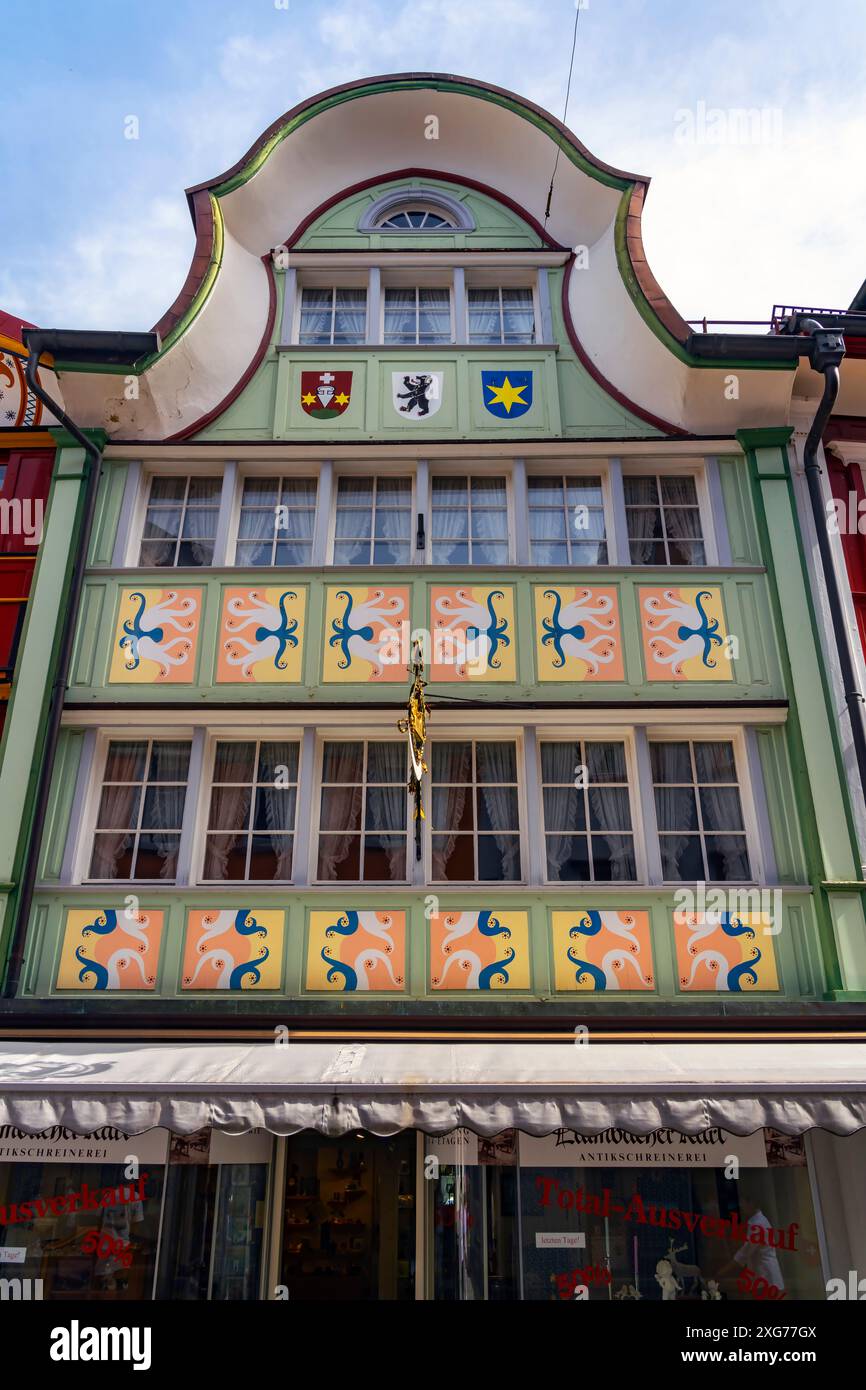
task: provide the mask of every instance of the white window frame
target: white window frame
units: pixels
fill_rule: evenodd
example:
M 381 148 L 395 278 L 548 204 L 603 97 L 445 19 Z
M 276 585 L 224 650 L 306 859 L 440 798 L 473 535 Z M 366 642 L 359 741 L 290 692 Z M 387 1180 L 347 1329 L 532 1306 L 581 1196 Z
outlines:
M 523 725 L 516 728 L 493 727 L 488 737 L 467 729 L 444 730 L 428 743 L 428 764 L 431 770 L 425 775 L 423 791 L 426 813 L 423 834 L 423 858 L 426 885 L 433 893 L 473 887 L 478 890 L 503 888 L 509 890 L 530 886 L 530 879 L 527 872 L 530 862 L 525 768 L 526 746 Z M 471 790 L 474 798 L 477 783 L 474 744 L 496 742 L 514 744 L 517 785 L 517 800 L 519 824 L 517 831 L 520 859 L 521 877 L 513 880 L 454 880 L 448 879 L 434 880 L 432 874 L 433 839 L 432 796 L 434 786 L 430 748 L 434 742 L 447 743 L 456 742 L 471 743 L 473 747 Z M 475 807 L 473 803 L 473 862 L 477 866 L 477 843 L 479 834 Z M 491 836 L 496 832 L 480 832 Z
M 558 726 L 548 727 L 538 723 L 535 728 L 537 784 L 538 788 L 538 821 L 540 841 L 540 863 L 543 869 L 543 884 L 559 890 L 582 889 L 607 891 L 630 890 L 649 887 L 646 841 L 647 830 L 642 813 L 634 727 L 606 726 L 589 726 L 569 729 Z M 628 799 L 632 830 L 636 877 L 630 880 L 614 880 L 592 879 L 586 881 L 550 879 L 547 872 L 546 829 L 544 814 L 544 784 L 541 744 L 555 742 L 573 743 L 602 742 L 624 744 Z M 590 834 L 588 825 L 586 832 L 574 832 Z
M 172 879 L 104 879 L 91 877 L 89 872 L 93 853 L 99 807 L 105 782 L 105 772 L 110 744 L 122 742 L 146 742 L 149 747 L 154 743 L 190 743 L 190 757 L 182 821 L 187 821 L 191 797 L 198 798 L 198 789 L 190 785 L 190 775 L 195 755 L 195 730 L 192 725 L 185 729 L 147 725 L 140 728 L 110 727 L 99 730 L 90 781 L 81 811 L 77 840 L 72 858 L 72 882 L 84 886 L 99 886 L 121 891 L 127 884 L 129 893 L 136 894 L 141 887 L 183 887 L 176 874 Z M 182 862 L 184 827 L 182 823 L 178 838 L 178 865 Z M 140 822 L 144 800 L 142 794 L 139 815 Z M 142 782 L 142 788 L 151 784 Z
M 310 283 L 308 279 L 300 279 L 297 288 L 293 310 L 291 339 L 292 345 L 301 347 L 307 352 L 320 351 L 324 353 L 335 346 L 334 340 L 336 309 L 336 291 L 341 290 L 363 291 L 365 302 L 364 330 L 359 342 L 351 344 L 335 344 L 339 351 L 363 351 L 368 344 L 371 304 L 369 277 L 365 277 L 364 284 L 341 281 L 338 277 L 328 283 Z M 306 289 L 313 290 L 331 290 L 330 334 L 328 343 L 300 344 L 303 296 Z
M 428 505 L 425 513 L 426 523 L 426 562 L 431 565 L 439 564 L 433 558 L 434 480 L 441 477 L 465 478 L 469 484 L 468 493 L 469 546 L 470 556 L 465 565 L 466 569 L 495 569 L 514 564 L 516 547 L 513 487 L 513 459 L 500 460 L 488 460 L 484 466 L 474 462 L 434 463 L 429 467 L 429 480 Z M 471 516 L 471 479 L 500 478 L 504 479 L 506 496 L 507 558 L 498 564 L 476 562 L 472 559 Z M 448 566 L 458 571 L 463 569 L 462 565 Z
M 192 866 L 191 884 L 216 890 L 247 886 L 258 887 L 278 887 L 295 883 L 297 876 L 297 859 L 299 815 L 303 780 L 307 773 L 304 763 L 304 748 L 303 727 L 288 729 L 255 729 L 213 728 L 205 731 L 205 744 L 196 810 L 191 862 Z M 258 749 L 261 743 L 276 742 L 288 742 L 298 744 L 298 769 L 295 787 L 295 821 L 291 832 L 293 841 L 292 876 L 288 879 L 208 879 L 204 877 L 210 806 L 217 745 L 230 742 L 252 742 L 256 744 L 256 757 L 258 766 Z M 249 840 L 253 832 L 248 829 L 244 833 Z M 254 788 L 261 783 L 248 784 Z
M 229 467 L 224 459 L 208 461 L 170 460 L 145 460 L 140 477 L 138 492 L 129 521 L 128 531 L 122 549 L 122 567 L 130 569 L 152 568 L 138 564 L 152 482 L 154 477 L 220 477 L 222 484 L 219 507 L 218 528 L 226 505 L 226 486 Z M 191 567 L 200 570 L 206 570 L 222 563 L 215 547 L 213 566 Z M 185 568 L 175 565 L 157 567 L 167 573 Z M 217 545 L 220 540 L 217 532 Z
M 564 467 L 564 461 L 552 460 L 549 467 L 533 460 L 527 463 L 526 473 L 527 487 L 527 528 L 528 564 L 531 568 L 538 568 L 545 572 L 557 569 L 589 570 L 605 572 L 609 569 L 623 567 L 616 554 L 614 518 L 614 507 L 608 458 L 594 461 L 579 459 L 569 466 Z M 605 564 L 578 564 L 570 559 L 565 566 L 544 565 L 532 558 L 533 541 L 530 533 L 529 520 L 532 509 L 529 499 L 529 485 L 532 477 L 556 476 L 564 485 L 566 479 L 600 477 L 603 511 L 608 558 Z M 563 490 L 563 510 L 565 506 Z
M 625 501 L 625 479 L 630 476 L 690 476 L 694 478 L 705 553 L 705 564 L 686 567 L 698 574 L 718 566 L 719 562 L 717 543 L 707 476 L 707 465 L 705 460 L 665 460 L 661 458 L 646 460 L 624 458 L 622 462 L 624 541 L 628 547 L 626 555 L 621 557 L 620 565 L 643 571 L 685 568 L 678 565 L 648 565 L 636 564 L 631 560 L 630 541 L 628 534 L 628 508 Z
M 313 781 L 313 803 L 311 809 L 311 831 L 307 882 L 313 887 L 329 889 L 338 893 L 349 887 L 393 889 L 402 890 L 413 886 L 412 866 L 414 841 L 408 793 L 405 797 L 406 823 L 406 871 L 404 879 L 323 879 L 318 877 L 322 785 L 336 785 L 323 782 L 325 743 L 360 743 L 364 744 L 363 787 L 360 826 L 357 836 L 361 842 L 360 867 L 363 867 L 366 804 L 368 755 L 367 750 L 370 743 L 404 743 L 398 732 L 379 727 L 352 727 L 344 732 L 336 728 L 329 728 L 317 733 L 315 756 L 315 773 Z M 358 784 L 341 784 L 352 787 Z
M 750 773 L 744 726 L 710 725 L 706 726 L 686 724 L 682 728 L 674 730 L 667 726 L 656 728 L 646 725 L 647 752 L 651 755 L 650 745 L 656 743 L 728 742 L 732 744 L 737 784 L 743 816 L 744 836 L 751 869 L 751 878 L 747 880 L 705 880 L 708 886 L 723 889 L 761 886 L 765 881 L 765 869 L 759 823 Z M 650 787 L 654 798 L 649 812 L 661 856 L 661 843 L 655 808 L 654 786 Z M 689 885 L 692 880 L 662 878 L 660 886 L 666 890 Z M 701 829 L 702 851 L 706 832 Z
M 230 506 L 229 532 L 225 566 L 241 569 L 302 571 L 316 566 L 315 546 L 316 524 L 321 498 L 321 461 L 312 461 L 308 464 L 300 463 L 293 467 L 285 466 L 275 468 L 266 464 L 256 467 L 245 465 L 238 469 L 235 489 Z M 316 497 L 313 510 L 313 534 L 311 538 L 311 552 L 308 564 L 284 566 L 273 563 L 267 566 L 246 566 L 237 564 L 237 547 L 240 539 L 238 533 L 243 504 L 244 485 L 247 479 L 276 478 L 280 481 L 295 479 L 313 479 L 316 485 Z M 278 541 L 275 534 L 272 545 L 272 555 Z
M 348 573 L 368 569 L 381 569 L 385 572 L 396 572 L 415 563 L 415 542 L 418 509 L 417 490 L 417 462 L 412 460 L 401 467 L 399 461 L 392 466 L 380 468 L 374 468 L 368 465 L 353 468 L 341 466 L 334 471 L 328 531 L 327 565 Z M 366 564 L 351 564 L 334 561 L 336 542 L 336 523 L 340 480 L 344 477 L 370 478 L 374 480 L 374 503 L 371 526 L 375 527 L 376 500 L 379 478 L 410 478 L 409 532 L 409 558 L 405 564 L 388 564 L 370 559 Z M 370 548 L 372 553 L 375 537 L 371 529 Z
M 463 340 L 467 346 L 477 349 L 492 346 L 500 346 L 519 353 L 522 348 L 534 348 L 541 343 L 540 304 L 537 277 L 537 273 L 533 272 L 530 282 L 509 284 L 507 278 L 499 278 L 495 284 L 487 284 L 467 279 L 465 285 L 466 324 L 464 325 Z M 526 289 L 531 291 L 533 318 L 533 336 L 529 343 L 508 343 L 503 336 L 493 340 L 473 340 L 470 335 L 470 295 L 472 291 L 498 291 L 499 301 L 500 334 L 504 335 L 504 313 L 502 303 L 503 290 Z
M 412 283 L 382 283 L 380 299 L 380 319 L 378 329 L 378 344 L 386 347 L 392 352 L 402 349 L 408 354 L 420 351 L 437 351 L 455 344 L 456 338 L 455 311 L 455 301 L 453 269 L 449 269 L 448 285 L 432 284 L 417 280 Z M 414 343 L 387 343 L 385 337 L 386 300 L 389 290 L 404 290 L 414 289 L 415 301 L 416 337 Z M 419 304 L 419 292 L 423 290 L 442 290 L 446 288 L 448 293 L 450 329 L 448 339 L 431 343 L 422 343 L 418 341 L 420 309 Z

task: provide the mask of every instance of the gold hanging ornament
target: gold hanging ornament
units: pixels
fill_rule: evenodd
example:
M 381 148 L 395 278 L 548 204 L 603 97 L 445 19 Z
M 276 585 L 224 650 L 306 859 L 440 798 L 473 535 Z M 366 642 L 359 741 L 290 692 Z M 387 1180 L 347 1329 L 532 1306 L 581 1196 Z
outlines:
M 398 730 L 408 735 L 409 771 L 408 792 L 413 798 L 415 833 L 416 860 L 420 862 L 422 855 L 422 822 L 425 818 L 422 796 L 422 776 L 428 770 L 425 757 L 428 709 L 424 694 L 426 683 L 422 678 L 423 665 L 419 646 L 416 642 L 411 666 L 407 669 L 413 678 L 407 706 L 407 716 L 398 721 Z

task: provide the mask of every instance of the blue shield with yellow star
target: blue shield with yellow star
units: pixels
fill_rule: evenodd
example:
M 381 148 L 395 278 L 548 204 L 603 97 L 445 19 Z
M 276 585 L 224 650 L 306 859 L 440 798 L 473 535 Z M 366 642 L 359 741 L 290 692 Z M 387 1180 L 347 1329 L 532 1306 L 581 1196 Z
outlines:
M 531 408 L 533 397 L 532 370 L 518 371 L 510 370 L 490 371 L 482 370 L 482 390 L 484 405 L 489 412 L 498 418 L 511 420 L 523 415 Z

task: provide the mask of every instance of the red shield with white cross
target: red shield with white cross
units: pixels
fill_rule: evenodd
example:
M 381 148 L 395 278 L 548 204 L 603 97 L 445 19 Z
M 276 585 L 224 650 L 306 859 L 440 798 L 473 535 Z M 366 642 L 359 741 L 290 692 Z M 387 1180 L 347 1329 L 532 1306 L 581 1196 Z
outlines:
M 305 371 L 301 372 L 301 389 L 300 402 L 304 411 L 313 418 L 320 420 L 332 419 L 344 413 L 351 401 L 352 371 L 335 371 L 326 370 L 321 372 Z

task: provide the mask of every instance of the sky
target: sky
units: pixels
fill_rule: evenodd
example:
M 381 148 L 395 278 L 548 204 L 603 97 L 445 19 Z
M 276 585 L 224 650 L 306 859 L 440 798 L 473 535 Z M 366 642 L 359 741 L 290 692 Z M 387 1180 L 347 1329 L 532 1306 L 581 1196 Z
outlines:
M 0 0 L 4 95 L 0 140 L 0 308 L 50 328 L 150 329 L 176 297 L 190 262 L 194 235 L 183 190 L 231 166 L 271 122 L 299 101 L 335 84 L 381 73 L 420 70 L 461 74 L 510 88 L 562 117 L 576 0 L 126 0 Z M 652 177 L 642 226 L 650 266 L 672 302 L 686 318 L 768 319 L 774 302 L 826 308 L 847 307 L 866 274 L 866 0 L 582 0 L 567 124 L 601 161 Z M 126 139 L 130 115 L 138 121 L 138 139 Z

